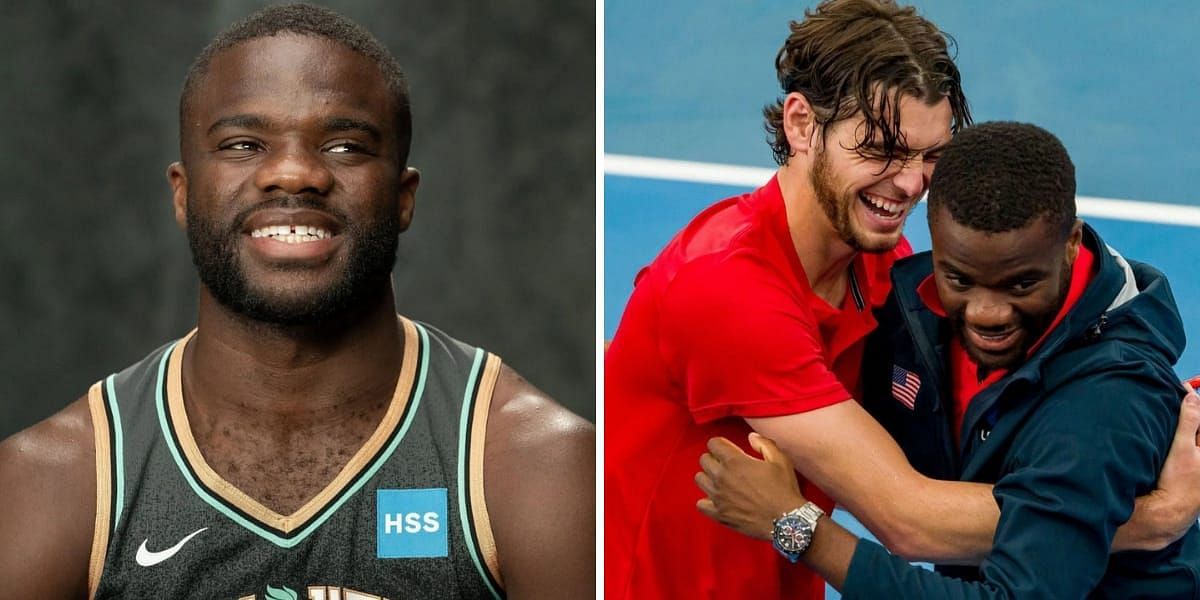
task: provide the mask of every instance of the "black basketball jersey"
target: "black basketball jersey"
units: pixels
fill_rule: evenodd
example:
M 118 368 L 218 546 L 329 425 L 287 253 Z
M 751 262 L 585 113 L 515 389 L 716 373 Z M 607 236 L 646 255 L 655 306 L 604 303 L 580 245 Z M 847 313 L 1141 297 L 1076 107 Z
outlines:
M 414 598 L 503 598 L 503 593 L 482 484 L 483 445 L 490 400 L 501 362 L 496 356 L 457 341 L 431 327 L 401 318 L 405 339 L 403 360 L 393 398 L 379 426 L 336 477 L 293 514 L 280 515 L 260 504 L 220 477 L 205 461 L 193 439 L 182 397 L 181 368 L 183 351 L 192 334 L 155 351 L 139 363 L 94 385 L 88 393 L 96 445 L 97 513 L 88 585 L 92 598 L 214 598 L 234 600 L 350 600 Z

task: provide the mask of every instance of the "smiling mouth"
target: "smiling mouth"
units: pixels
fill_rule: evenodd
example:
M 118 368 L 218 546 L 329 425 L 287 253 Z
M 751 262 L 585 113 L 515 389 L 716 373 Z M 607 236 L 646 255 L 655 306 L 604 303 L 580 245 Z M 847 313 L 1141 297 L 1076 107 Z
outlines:
M 905 203 L 897 202 L 871 194 L 860 192 L 858 195 L 859 199 L 873 214 L 884 219 L 894 220 L 902 218 L 906 213 L 912 203 Z
M 302 225 L 273 225 L 262 227 L 252 230 L 250 234 L 252 238 L 269 238 L 275 241 L 291 244 L 300 244 L 314 242 L 330 238 L 332 234 L 327 230 L 319 227 Z
M 248 251 L 259 259 L 273 265 L 303 265 L 314 266 L 328 262 L 334 256 L 345 241 L 342 235 L 342 223 L 333 215 L 324 211 L 307 208 L 264 208 L 251 213 L 243 224 L 242 234 L 246 239 Z
M 1010 350 L 1015 344 L 1019 330 L 1015 329 L 1000 333 L 989 333 L 985 334 L 971 328 L 967 328 L 967 334 L 973 346 L 982 351 L 992 354 L 998 354 Z

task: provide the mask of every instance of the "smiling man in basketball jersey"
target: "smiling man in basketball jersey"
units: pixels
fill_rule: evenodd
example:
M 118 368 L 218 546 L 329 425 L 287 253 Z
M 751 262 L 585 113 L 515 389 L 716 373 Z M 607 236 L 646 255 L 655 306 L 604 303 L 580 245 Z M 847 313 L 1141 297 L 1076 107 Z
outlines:
M 399 234 L 410 225 L 420 174 L 406 165 L 412 124 L 405 79 L 392 56 L 362 28 L 327 10 L 298 5 L 268 8 L 234 25 L 210 43 L 193 63 L 180 99 L 181 160 L 168 168 L 176 219 L 186 231 L 201 280 L 197 330 L 152 352 L 142 362 L 101 380 L 64 411 L 0 444 L 0 539 L 0 589 L 13 598 L 186 598 L 358 600 L 372 598 L 581 598 L 594 594 L 594 433 L 590 425 L 555 403 L 490 354 L 396 313 L 390 278 Z

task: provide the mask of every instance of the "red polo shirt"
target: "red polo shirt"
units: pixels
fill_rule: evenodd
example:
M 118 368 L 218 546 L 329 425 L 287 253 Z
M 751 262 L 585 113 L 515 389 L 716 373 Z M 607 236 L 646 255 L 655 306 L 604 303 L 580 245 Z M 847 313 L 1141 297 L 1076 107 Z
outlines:
M 889 269 L 897 258 L 912 253 L 905 240 L 892 253 L 859 255 L 852 265 L 853 278 L 843 303 L 835 308 L 813 293 L 792 244 L 779 185 L 774 179 L 754 192 L 722 201 L 701 213 L 669 243 L 651 265 L 639 273 L 634 290 L 605 358 L 605 586 L 607 598 L 653 599 L 658 598 L 823 598 L 824 581 L 802 566 L 788 563 L 767 543 L 741 535 L 702 516 L 694 506 L 703 495 L 692 481 L 708 438 L 722 435 L 744 446 L 749 429 L 743 418 L 790 415 L 834 404 L 857 396 L 864 338 L 876 325 L 870 308 L 882 304 L 890 288 Z M 802 481 L 803 493 L 829 511 L 833 503 L 813 486 Z
M 964 417 L 971 400 L 980 392 L 1003 378 L 1007 371 L 1000 369 L 991 372 L 983 379 L 978 378 L 978 365 L 966 351 L 962 344 L 960 336 L 954 335 L 951 340 L 950 357 L 950 374 L 954 405 L 954 426 L 952 430 L 956 445 L 959 439 Z M 1067 296 L 1051 324 L 1027 352 L 1027 357 L 1032 355 L 1075 305 L 1095 275 L 1095 255 L 1081 244 L 1073 266 Z M 937 292 L 934 276 L 930 275 L 918 286 L 918 294 L 925 305 L 936 315 L 945 318 L 946 313 Z

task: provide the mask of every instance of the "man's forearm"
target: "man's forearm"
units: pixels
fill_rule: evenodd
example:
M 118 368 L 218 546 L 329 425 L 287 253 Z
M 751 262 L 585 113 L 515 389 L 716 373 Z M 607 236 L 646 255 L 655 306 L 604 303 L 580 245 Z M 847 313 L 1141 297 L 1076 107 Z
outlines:
M 818 574 L 836 589 L 841 590 L 845 580 L 859 539 L 854 535 L 842 527 L 831 518 L 826 517 L 819 520 L 813 535 L 813 539 L 808 549 L 801 557 L 801 561 Z
M 985 484 L 924 479 L 920 484 L 925 491 L 897 508 L 904 512 L 900 519 L 909 524 L 906 540 L 888 540 L 892 544 L 884 543 L 893 552 L 908 560 L 946 564 L 978 565 L 986 558 L 992 548 L 996 525 L 1000 517 L 999 509 L 992 494 L 992 485 Z
M 1177 505 L 1165 500 L 1156 492 L 1135 499 L 1134 511 L 1129 520 L 1118 529 L 1112 543 L 1112 552 L 1131 550 L 1159 550 L 1173 542 L 1186 532 L 1186 528 L 1174 529 L 1165 525 L 1183 522 L 1190 522 L 1194 517 L 1193 513 L 1182 514 Z
M 890 435 L 855 402 L 849 401 L 806 413 L 766 419 L 746 419 L 753 428 L 775 441 L 790 458 L 799 472 L 855 515 L 893 552 L 910 559 L 950 563 L 977 564 L 989 552 L 999 514 L 989 485 L 928 479 L 915 471 Z
M 881 597 L 885 592 L 888 597 L 911 598 L 952 598 L 956 600 L 979 599 L 1010 596 L 989 583 L 961 581 L 916 567 L 888 554 L 877 545 L 863 542 L 831 519 L 826 518 L 819 521 L 809 548 L 801 557 L 801 561 L 827 581 L 835 589 L 854 597 Z M 872 565 L 856 564 L 855 590 L 846 590 L 852 564 L 860 543 L 867 544 L 868 556 L 873 554 L 876 561 L 890 561 L 886 568 L 878 569 Z

